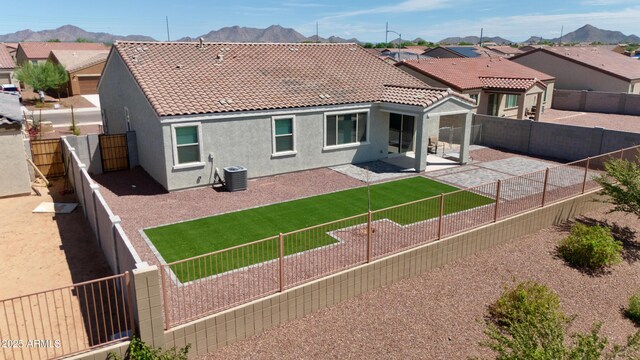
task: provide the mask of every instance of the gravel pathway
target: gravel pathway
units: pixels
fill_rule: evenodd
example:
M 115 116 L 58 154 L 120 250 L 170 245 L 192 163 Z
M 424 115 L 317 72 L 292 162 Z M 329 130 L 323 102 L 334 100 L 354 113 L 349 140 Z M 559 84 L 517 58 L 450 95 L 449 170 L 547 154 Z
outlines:
M 516 281 L 533 280 L 546 284 L 559 294 L 565 312 L 579 315 L 573 326 L 574 330 L 587 331 L 595 320 L 604 322 L 602 332 L 614 342 L 625 342 L 626 336 L 638 329 L 620 313 L 631 294 L 640 288 L 640 245 L 635 239 L 640 226 L 640 221 L 635 217 L 622 214 L 606 214 L 604 209 L 587 214 L 585 218 L 604 219 L 619 226 L 617 233 L 625 238 L 625 262 L 613 268 L 610 273 L 600 276 L 589 276 L 567 266 L 553 254 L 556 243 L 567 234 L 567 226 L 546 229 L 525 237 L 517 241 L 494 248 L 421 275 L 362 295 L 305 317 L 271 329 L 260 335 L 235 343 L 200 359 L 273 359 L 358 358 L 381 359 L 398 358 L 463 359 L 472 356 L 491 357 L 491 353 L 476 344 L 484 339 L 482 319 L 488 305 L 498 297 L 504 286 Z

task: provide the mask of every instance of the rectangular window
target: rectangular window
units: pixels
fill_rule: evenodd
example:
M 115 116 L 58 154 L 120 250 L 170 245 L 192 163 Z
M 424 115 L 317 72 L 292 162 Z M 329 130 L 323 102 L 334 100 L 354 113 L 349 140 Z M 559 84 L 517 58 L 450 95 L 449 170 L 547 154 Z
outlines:
M 193 126 L 178 126 L 174 127 L 175 135 L 175 152 L 177 160 L 177 164 L 182 164 L 197 163 L 201 162 L 199 131 L 199 125 Z
M 473 99 L 474 100 L 476 105 L 478 105 L 479 94 L 477 93 L 475 94 L 469 94 L 469 97 Z
M 506 97 L 506 103 L 505 107 L 508 108 L 513 108 L 518 106 L 519 95 L 513 94 L 507 94 Z
M 294 116 L 287 116 L 285 117 L 274 117 L 272 121 L 273 137 L 273 153 L 290 153 L 295 151 Z
M 545 88 L 543 96 L 543 103 L 546 103 L 547 101 L 547 88 Z
M 363 143 L 363 142 L 367 142 L 367 132 L 368 112 L 363 112 L 361 113 L 352 113 L 344 114 L 326 115 L 325 146 L 332 146 Z

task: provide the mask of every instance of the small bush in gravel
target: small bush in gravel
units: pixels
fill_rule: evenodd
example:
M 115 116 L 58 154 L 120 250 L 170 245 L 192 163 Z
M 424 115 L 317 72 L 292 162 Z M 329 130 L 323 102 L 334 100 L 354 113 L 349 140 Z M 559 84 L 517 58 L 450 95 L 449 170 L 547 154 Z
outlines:
M 606 267 L 620 263 L 622 259 L 621 255 L 623 248 L 621 242 L 614 239 L 609 228 L 598 226 L 589 226 L 578 223 L 572 227 L 570 236 L 561 241 L 557 249 L 559 255 L 568 263 L 575 267 L 593 271 L 602 269 Z
M 628 307 L 625 312 L 628 318 L 629 318 L 635 322 L 636 324 L 640 325 L 640 291 L 630 297 Z
M 520 283 L 510 289 L 505 289 L 505 291 L 497 301 L 489 307 L 489 314 L 492 321 L 499 325 L 507 325 L 511 323 L 524 321 L 529 318 L 542 316 L 542 315 L 559 318 L 561 317 L 560 301 L 558 296 L 545 286 L 531 281 Z
M 584 359 L 588 360 L 624 358 L 637 359 L 640 342 L 640 331 L 629 337 L 626 345 L 614 345 L 607 349 L 608 339 L 600 335 L 601 323 L 594 324 L 590 332 L 572 334 L 569 341 L 565 341 L 568 329 L 575 317 L 570 317 L 564 314 L 560 307 L 560 301 L 557 295 L 545 286 L 534 282 L 524 282 L 505 290 L 499 299 L 489 307 L 489 314 L 485 331 L 488 340 L 479 344 L 496 352 L 496 359 L 502 360 L 529 359 L 548 359 L 561 360 Z

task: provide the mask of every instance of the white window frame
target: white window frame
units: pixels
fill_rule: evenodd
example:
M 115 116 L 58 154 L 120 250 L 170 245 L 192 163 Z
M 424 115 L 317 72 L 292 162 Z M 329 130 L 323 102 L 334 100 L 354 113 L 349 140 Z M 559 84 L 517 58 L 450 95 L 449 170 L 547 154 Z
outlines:
M 339 149 L 346 148 L 351 148 L 370 144 L 371 115 L 370 109 L 363 110 L 357 109 L 359 110 L 353 109 L 355 110 L 349 110 L 333 112 L 328 112 L 324 113 L 323 130 L 323 150 Z M 362 142 L 356 142 L 352 143 L 331 145 L 327 145 L 327 116 L 334 116 L 350 114 L 360 114 L 362 113 L 367 113 L 366 141 Z M 359 122 L 358 121 L 356 129 L 356 134 L 360 132 L 358 130 Z M 336 137 L 337 135 L 337 128 L 336 130 Z
M 205 164 L 203 160 L 203 145 L 202 128 L 201 123 L 197 122 L 198 123 L 190 123 L 172 124 L 171 127 L 172 147 L 173 153 L 173 160 L 174 164 L 173 169 L 182 169 L 199 167 L 203 167 Z M 184 127 L 197 127 L 198 140 L 200 161 L 180 164 L 178 161 L 178 150 L 176 134 L 176 129 Z
M 519 98 L 520 94 L 505 94 L 505 109 L 513 109 L 518 108 L 520 98 L 519 100 Z M 508 101 L 510 96 L 515 96 L 516 98 L 516 102 L 515 106 L 509 106 Z
M 271 134 L 272 142 L 272 157 L 288 156 L 297 154 L 297 150 L 296 131 L 296 115 L 279 115 L 277 116 L 272 116 L 272 130 Z M 283 119 L 291 119 L 292 125 L 292 145 L 293 149 L 291 150 L 276 152 L 276 120 L 281 120 Z

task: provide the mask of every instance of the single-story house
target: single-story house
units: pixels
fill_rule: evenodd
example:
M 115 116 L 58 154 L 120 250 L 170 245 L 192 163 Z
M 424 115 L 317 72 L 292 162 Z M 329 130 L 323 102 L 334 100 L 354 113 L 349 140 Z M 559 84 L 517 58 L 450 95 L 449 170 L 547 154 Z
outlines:
M 640 64 L 637 60 L 612 51 L 595 47 L 547 47 L 533 50 L 523 54 L 514 56 L 510 60 L 545 73 L 552 75 L 556 78 L 556 88 L 567 90 L 582 90 L 640 94 Z
M 476 113 L 481 114 L 509 117 L 520 119 L 531 118 L 538 119 L 543 109 L 551 107 L 554 84 L 554 77 L 500 57 L 478 57 L 480 58 L 448 59 L 435 59 L 411 61 L 407 61 L 396 64 L 399 68 L 420 79 L 430 86 L 439 87 L 448 87 L 459 93 L 467 95 L 475 99 L 477 104 Z
M 0 92 L 0 155 L 0 169 L 4 169 L 0 173 L 0 197 L 4 197 L 31 194 L 31 181 L 26 161 L 24 136 L 22 130 L 23 120 L 19 101 L 17 95 Z
M 69 80 L 65 87 L 68 96 L 87 94 L 97 94 L 97 86 L 109 52 L 108 50 L 87 50 L 83 51 L 65 50 L 52 50 L 49 56 L 49 60 L 64 67 L 68 74 Z
M 432 58 L 466 58 L 487 57 L 494 53 L 489 50 L 485 49 L 479 46 L 443 46 L 441 45 L 423 52 L 422 55 Z
M 66 42 L 20 42 L 16 52 L 16 62 L 19 66 L 28 61 L 34 64 L 40 64 L 46 62 L 49 57 L 51 51 L 56 50 L 77 51 L 94 50 L 109 50 L 109 46 L 99 43 Z
M 7 47 L 0 43 L 0 84 L 9 84 L 14 83 L 13 79 L 14 77 L 14 73 L 16 69 L 16 65 L 11 56 Z
M 98 88 L 106 134 L 136 131 L 139 164 L 168 191 L 212 184 L 215 170 L 234 165 L 246 166 L 250 178 L 343 164 L 358 163 L 403 156 L 413 163 L 416 171 L 425 171 L 429 136 L 437 136 L 440 119 L 455 120 L 465 129 L 459 156 L 461 164 L 468 161 L 473 102 L 470 98 L 442 89 L 431 88 L 412 76 L 381 60 L 355 44 L 299 44 L 172 42 L 117 42 L 111 50 Z

